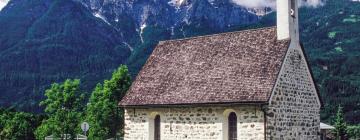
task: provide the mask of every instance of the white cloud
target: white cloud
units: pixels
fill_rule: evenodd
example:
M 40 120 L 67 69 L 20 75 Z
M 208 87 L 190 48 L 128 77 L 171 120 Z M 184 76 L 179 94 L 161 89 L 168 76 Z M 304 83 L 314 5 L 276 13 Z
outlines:
M 230 0 L 234 3 L 238 5 L 243 6 L 249 8 L 259 8 L 268 7 L 275 8 L 276 6 L 276 0 Z M 300 5 L 309 6 L 315 7 L 323 4 L 321 0 L 300 0 Z
M 270 7 L 275 7 L 276 5 L 276 1 L 274 0 L 230 0 L 234 3 L 238 5 L 243 6 L 249 8 L 255 8 Z
M 3 8 L 4 7 L 5 7 L 9 1 L 10 0 L 0 0 L 0 12 Z

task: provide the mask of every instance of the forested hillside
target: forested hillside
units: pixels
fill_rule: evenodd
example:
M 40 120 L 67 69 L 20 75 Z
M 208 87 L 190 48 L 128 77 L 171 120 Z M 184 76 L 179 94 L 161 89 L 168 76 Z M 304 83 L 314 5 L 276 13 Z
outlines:
M 0 66 L 0 105 L 5 106 L 15 106 L 20 110 L 35 111 L 39 110 L 38 101 L 44 97 L 44 89 L 50 86 L 51 83 L 62 81 L 67 78 L 77 78 L 84 79 L 86 82 L 82 88 L 91 89 L 100 81 L 111 74 L 111 71 L 127 60 L 131 53 L 129 47 L 122 42 L 129 39 L 125 37 L 121 36 L 121 32 L 125 32 L 125 30 L 119 31 L 94 16 L 84 7 L 79 3 L 68 0 L 12 0 L 0 13 Z
M 346 120 L 352 123 L 360 123 L 360 39 L 360 2 L 353 2 L 345 0 L 328 0 L 325 6 L 314 9 L 310 8 L 303 9 L 301 12 L 301 22 L 302 34 L 301 38 L 310 61 L 315 78 L 319 87 L 322 98 L 325 104 L 322 114 L 323 119 L 328 120 L 330 116 L 336 112 L 337 105 L 341 104 L 344 108 L 345 116 Z

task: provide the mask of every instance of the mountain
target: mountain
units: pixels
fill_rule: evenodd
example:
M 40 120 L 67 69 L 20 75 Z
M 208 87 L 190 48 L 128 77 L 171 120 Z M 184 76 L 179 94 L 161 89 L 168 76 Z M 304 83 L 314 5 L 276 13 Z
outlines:
M 244 7 L 237 5 L 230 1 L 218 0 L 131 0 L 127 1 L 123 0 L 114 0 L 110 1 L 98 0 L 76 0 L 79 1 L 89 8 L 95 16 L 103 17 L 104 20 L 112 24 L 116 24 L 122 17 L 127 16 L 134 20 L 136 25 L 140 29 L 149 26 L 157 26 L 169 28 L 174 28 L 195 22 L 207 22 L 212 28 L 224 28 L 230 26 L 252 23 L 258 21 L 259 17 L 254 12 L 258 11 L 260 13 L 264 12 L 272 9 L 266 8 L 262 10 L 250 10 Z
M 242 6 L 236 4 L 230 0 L 225 1 L 223 0 L 132 0 L 128 1 L 118 0 L 107 1 L 101 0 L 76 0 L 92 11 L 93 15 L 102 19 L 106 22 L 116 27 L 121 23 L 121 19 L 126 18 L 134 22 L 136 28 L 135 32 L 140 36 L 140 40 L 135 46 L 131 56 L 126 64 L 130 67 L 130 71 L 134 77 L 135 76 L 151 53 L 158 41 L 172 39 L 188 37 L 199 35 L 213 34 L 216 33 L 223 32 L 230 27 L 251 24 L 258 22 L 262 15 L 272 11 L 271 7 L 257 8 L 249 8 Z
M 68 0 L 12 0 L 0 13 L 0 66 L 0 92 L 1 90 L 0 103 L 1 106 L 8 106 L 15 105 L 23 110 L 34 110 L 38 109 L 38 102 L 43 96 L 44 90 L 49 87 L 51 83 L 62 81 L 67 78 L 80 78 L 83 82 L 84 88 L 92 89 L 99 79 L 103 79 L 110 74 L 112 70 L 120 64 L 125 63 L 131 53 L 131 49 L 124 42 L 128 38 L 123 36 L 124 32 L 110 26 L 106 23 L 92 15 L 90 11 L 79 3 Z

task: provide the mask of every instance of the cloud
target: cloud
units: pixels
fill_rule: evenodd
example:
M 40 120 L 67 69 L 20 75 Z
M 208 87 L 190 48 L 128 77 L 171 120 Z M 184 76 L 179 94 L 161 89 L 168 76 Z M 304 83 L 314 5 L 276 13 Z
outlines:
M 274 0 L 230 0 L 234 3 L 238 5 L 243 6 L 249 8 L 255 8 L 270 7 L 275 7 L 276 5 L 276 1 Z
M 243 6 L 247 8 L 261 8 L 268 7 L 275 8 L 276 6 L 276 0 L 230 0 L 234 3 L 238 5 Z M 307 6 L 316 7 L 323 4 L 322 0 L 300 0 L 300 5 L 303 6 Z
M 1 12 L 2 8 L 4 8 L 7 4 L 9 0 L 0 0 L 0 10 Z

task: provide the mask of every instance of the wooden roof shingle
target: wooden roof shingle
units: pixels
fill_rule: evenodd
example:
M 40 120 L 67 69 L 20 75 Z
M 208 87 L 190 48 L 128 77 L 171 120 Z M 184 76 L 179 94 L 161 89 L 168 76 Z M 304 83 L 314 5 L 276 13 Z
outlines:
M 205 104 L 250 103 L 267 102 L 270 96 L 290 42 L 290 40 L 278 41 L 276 35 L 276 27 L 265 28 L 226 33 L 160 42 L 141 70 L 127 93 L 118 105 L 125 106 L 164 105 L 182 105 Z

